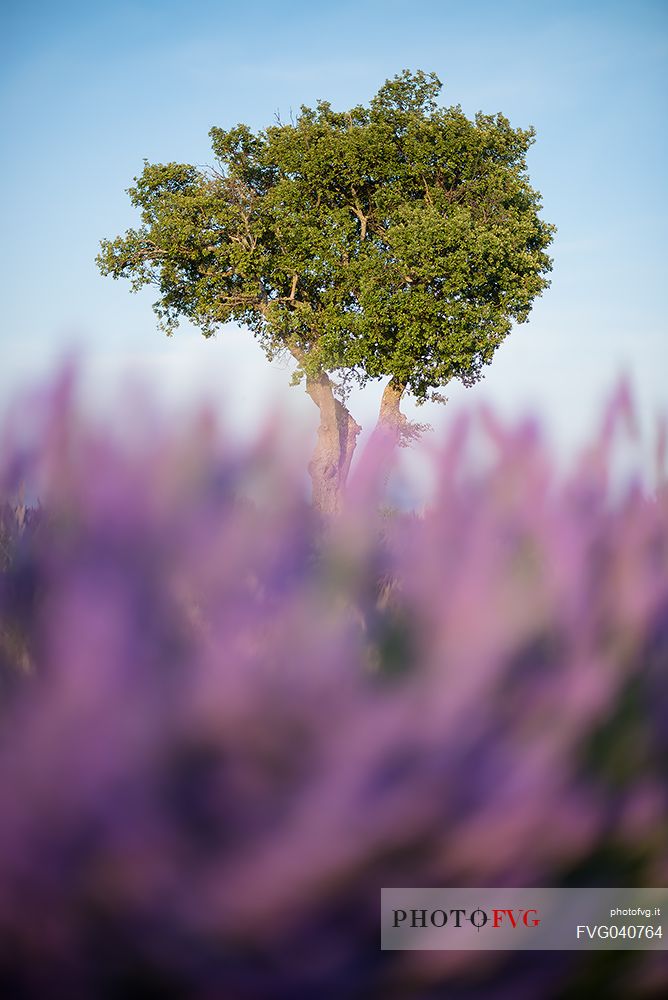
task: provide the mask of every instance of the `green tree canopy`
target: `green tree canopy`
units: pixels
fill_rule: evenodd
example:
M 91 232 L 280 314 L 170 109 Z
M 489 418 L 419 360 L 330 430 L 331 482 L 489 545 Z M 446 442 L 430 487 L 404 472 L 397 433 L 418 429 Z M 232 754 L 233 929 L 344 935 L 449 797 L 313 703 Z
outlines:
M 141 226 L 103 243 L 97 261 L 102 273 L 131 279 L 133 290 L 149 284 L 157 287 L 156 313 L 168 334 L 185 317 L 210 336 L 220 324 L 233 320 L 252 329 L 270 358 L 286 349 L 298 360 L 296 379 L 306 377 L 306 389 L 321 410 L 320 458 L 312 464 L 313 483 L 331 481 L 330 497 L 316 502 L 333 508 L 348 470 L 358 428 L 341 401 L 333 397 L 332 373 L 340 386 L 390 376 L 381 407 L 381 421 L 400 425 L 399 401 L 405 391 L 424 401 L 453 379 L 475 384 L 514 322 L 526 321 L 533 301 L 547 285 L 551 261 L 546 253 L 554 228 L 539 218 L 540 196 L 529 184 L 525 156 L 534 138 L 534 129 L 514 129 L 502 114 L 467 117 L 459 107 L 437 107 L 441 83 L 434 74 L 404 72 L 383 85 L 368 105 L 337 113 L 325 100 L 301 109 L 295 121 L 277 123 L 255 134 L 247 125 L 209 131 L 216 163 L 211 169 L 176 163 L 146 164 L 128 195 L 141 213 Z
M 102 273 L 131 278 L 134 289 L 153 283 L 160 294 L 154 308 L 168 332 L 185 316 L 209 336 L 219 324 L 233 319 L 256 332 L 270 357 L 281 347 L 293 351 L 305 373 L 347 372 L 360 382 L 389 375 L 420 400 L 455 377 L 467 385 L 476 382 L 514 322 L 525 321 L 535 297 L 546 287 L 553 228 L 539 218 L 540 197 L 528 182 L 525 157 L 535 130 L 514 129 L 503 115 L 477 114 L 472 122 L 459 107 L 438 108 L 435 101 L 442 85 L 434 74 L 404 72 L 384 85 L 368 105 L 337 113 L 323 100 L 313 109 L 303 106 L 295 122 L 277 124 L 255 134 L 246 125 L 209 131 L 217 164 L 212 170 L 178 163 L 146 164 L 129 195 L 141 212 L 142 226 L 103 244 L 98 260 Z

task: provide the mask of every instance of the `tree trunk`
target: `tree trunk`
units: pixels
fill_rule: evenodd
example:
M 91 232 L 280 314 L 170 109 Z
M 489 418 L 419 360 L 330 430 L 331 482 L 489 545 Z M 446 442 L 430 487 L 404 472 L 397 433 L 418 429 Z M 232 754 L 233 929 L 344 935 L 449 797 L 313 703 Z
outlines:
M 334 395 L 332 384 L 326 373 L 316 377 L 307 377 L 306 388 L 309 395 L 320 410 L 320 422 L 315 450 L 309 468 L 312 484 L 312 500 L 315 508 L 326 514 L 336 514 L 341 508 L 343 494 L 356 444 L 356 439 L 361 429 L 347 409 Z
M 405 387 L 398 379 L 392 378 L 383 391 L 380 408 L 377 429 L 390 434 L 396 444 L 401 443 L 402 433 L 408 422 L 406 416 L 401 412 L 400 403 Z

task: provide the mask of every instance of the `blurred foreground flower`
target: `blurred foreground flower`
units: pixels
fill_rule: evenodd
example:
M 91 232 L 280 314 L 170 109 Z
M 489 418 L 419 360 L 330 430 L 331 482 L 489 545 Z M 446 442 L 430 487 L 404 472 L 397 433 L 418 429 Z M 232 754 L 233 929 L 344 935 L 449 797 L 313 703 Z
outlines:
M 623 392 L 614 400 L 600 438 L 574 473 L 558 475 L 535 427 L 504 428 L 487 412 L 478 421 L 494 455 L 484 472 L 470 465 L 467 448 L 472 423 L 458 420 L 433 461 L 438 487 L 425 514 L 381 513 L 382 464 L 372 452 L 362 458 L 344 515 L 324 526 L 305 501 L 298 475 L 280 468 L 278 439 L 268 434 L 245 452 L 230 446 L 205 417 L 178 433 L 159 428 L 132 446 L 81 421 L 62 382 L 34 407 L 32 428 L 3 432 L 0 525 L 0 995 L 10 997 L 358 998 L 660 996 L 668 986 L 668 969 L 659 955 L 380 952 L 380 889 L 384 886 L 662 885 L 668 873 L 668 494 L 612 490 L 607 475 L 616 419 L 631 411 Z M 30 498 L 17 514 L 20 482 Z

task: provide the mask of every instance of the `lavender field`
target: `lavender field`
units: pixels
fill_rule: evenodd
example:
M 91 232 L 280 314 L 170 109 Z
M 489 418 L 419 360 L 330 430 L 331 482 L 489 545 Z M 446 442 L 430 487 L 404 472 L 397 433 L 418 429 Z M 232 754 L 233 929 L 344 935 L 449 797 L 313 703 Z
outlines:
M 205 415 L 177 427 L 155 421 L 129 440 L 82 417 L 65 377 L 34 398 L 2 427 L 0 554 L 0 996 L 143 997 L 248 1000 L 307 998 L 659 997 L 668 987 L 666 954 L 382 952 L 379 947 L 379 890 L 385 886 L 654 886 L 668 878 L 668 492 L 660 469 L 651 488 L 610 476 L 616 446 L 633 414 L 624 388 L 616 393 L 589 450 L 568 469 L 559 468 L 536 424 L 505 426 L 488 411 L 456 420 L 431 456 L 435 492 L 423 511 L 400 511 L 387 506 L 382 440 L 367 449 L 354 473 L 343 514 L 326 522 L 310 508 L 301 475 L 307 459 L 287 452 L 281 427 L 241 449 Z M 472 459 L 472 435 L 485 440 L 485 461 Z

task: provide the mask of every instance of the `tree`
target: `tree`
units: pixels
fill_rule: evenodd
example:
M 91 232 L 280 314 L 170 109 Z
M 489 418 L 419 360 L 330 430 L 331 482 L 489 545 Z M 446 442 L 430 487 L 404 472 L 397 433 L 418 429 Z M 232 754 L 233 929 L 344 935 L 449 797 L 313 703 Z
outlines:
M 503 115 L 478 114 L 471 121 L 458 106 L 443 109 L 435 103 L 442 85 L 434 74 L 404 72 L 383 85 L 368 105 L 337 113 L 325 100 L 301 109 L 296 121 L 277 123 L 255 134 L 247 125 L 209 131 L 217 166 L 205 169 L 185 164 L 148 164 L 127 193 L 141 213 L 141 226 L 103 244 L 97 262 L 102 273 L 131 278 L 133 291 L 151 283 L 159 289 L 154 309 L 168 335 L 186 317 L 210 337 L 221 323 L 232 320 L 248 327 L 259 339 L 269 359 L 286 350 L 296 359 L 295 382 L 305 380 L 306 390 L 320 410 L 318 441 L 311 465 L 314 504 L 326 513 L 337 510 L 360 428 L 344 405 L 349 384 L 387 377 L 379 419 L 399 440 L 411 431 L 399 407 L 405 392 L 424 402 L 454 378 L 469 386 L 478 381 L 514 322 L 526 321 L 533 301 L 547 286 L 551 260 L 545 253 L 555 228 L 539 219 L 540 196 L 528 183 L 525 156 L 534 139 L 534 129 L 514 129 Z

